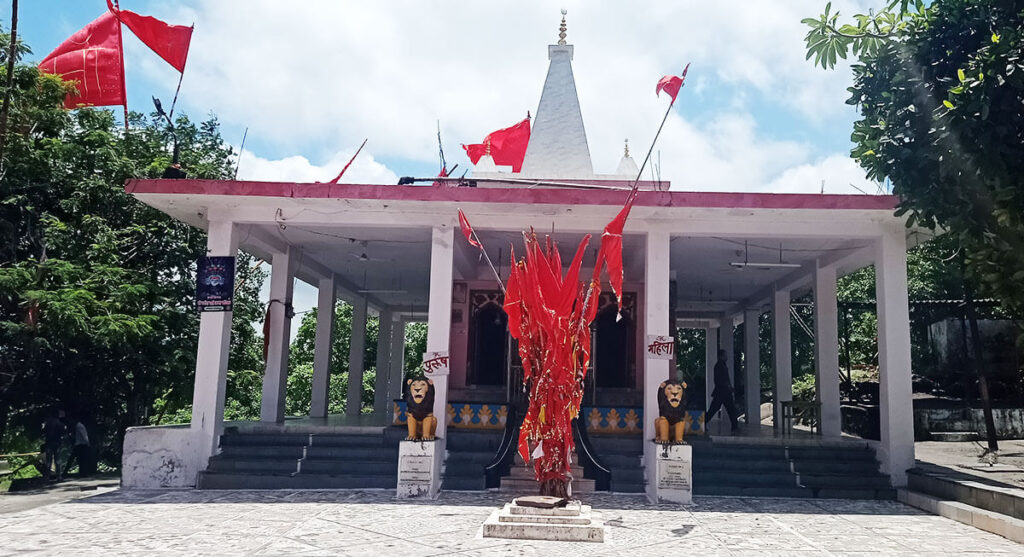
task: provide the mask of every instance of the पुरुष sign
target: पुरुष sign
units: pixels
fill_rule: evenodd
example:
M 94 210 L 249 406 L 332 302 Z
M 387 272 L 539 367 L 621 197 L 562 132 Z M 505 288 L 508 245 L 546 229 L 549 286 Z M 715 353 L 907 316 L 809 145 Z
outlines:
M 660 359 L 671 360 L 675 358 L 675 341 L 673 336 L 666 336 L 648 335 L 646 346 L 647 358 L 652 359 Z
M 424 373 L 427 377 L 442 376 L 447 376 L 449 373 L 449 355 L 447 351 L 439 351 L 435 352 L 428 352 L 424 354 L 424 358 L 422 366 Z

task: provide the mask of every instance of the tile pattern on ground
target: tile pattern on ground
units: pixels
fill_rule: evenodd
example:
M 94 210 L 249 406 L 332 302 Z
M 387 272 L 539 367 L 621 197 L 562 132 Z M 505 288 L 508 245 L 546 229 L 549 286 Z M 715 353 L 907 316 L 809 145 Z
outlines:
M 891 501 L 808 500 L 696 497 L 692 505 L 650 505 L 643 497 L 595 495 L 586 500 L 608 525 L 605 544 L 482 539 L 480 526 L 490 513 L 508 500 L 504 495 L 488 493 L 445 493 L 438 501 L 398 501 L 390 491 L 118 491 L 6 515 L 0 521 L 0 556 L 24 553 L 93 555 L 151 554 L 280 555 L 589 555 L 679 555 L 688 552 L 704 555 L 857 555 L 949 554 L 1024 555 L 1024 546 L 989 533 Z

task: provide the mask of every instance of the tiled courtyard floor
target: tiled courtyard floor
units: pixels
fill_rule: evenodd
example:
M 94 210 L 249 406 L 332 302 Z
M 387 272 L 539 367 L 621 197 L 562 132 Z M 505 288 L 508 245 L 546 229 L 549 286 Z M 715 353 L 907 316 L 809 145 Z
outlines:
M 854 555 L 871 554 L 958 555 L 963 554 L 1024 555 L 1024 547 L 998 536 L 894 502 L 878 501 L 754 499 L 697 497 L 692 506 L 649 505 L 640 497 L 602 495 L 586 499 L 608 524 L 605 544 L 514 541 L 480 537 L 480 525 L 506 498 L 493 494 L 444 494 L 438 501 L 397 501 L 383 492 L 268 491 L 119 491 L 0 516 L 0 556 L 32 552 L 72 555 L 168 554 L 351 555 L 616 555 L 639 556 L 668 555 Z

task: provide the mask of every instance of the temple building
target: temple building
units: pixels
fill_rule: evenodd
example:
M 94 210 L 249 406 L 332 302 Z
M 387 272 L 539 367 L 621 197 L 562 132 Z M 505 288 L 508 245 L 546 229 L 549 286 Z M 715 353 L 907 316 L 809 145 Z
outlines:
M 232 312 L 201 313 L 191 425 L 131 428 L 125 438 L 124 483 L 126 487 L 195 486 L 202 488 L 395 488 L 398 441 L 404 437 L 404 332 L 407 322 L 427 322 L 427 353 L 448 354 L 448 374 L 433 376 L 438 437 L 446 442 L 441 489 L 528 489 L 529 476 L 514 456 L 514 435 L 524 406 L 521 367 L 502 306 L 503 295 L 488 265 L 460 234 L 457 210 L 467 213 L 500 276 L 508 277 L 510 244 L 520 249 L 523 230 L 552 231 L 566 263 L 583 235 L 595 234 L 583 266 L 593 269 L 599 232 L 620 209 L 639 167 L 626 148 L 614 175 L 595 174 L 572 70 L 574 47 L 563 40 L 548 47 L 549 67 L 520 173 L 482 157 L 468 180 L 437 185 L 343 184 L 135 179 L 125 189 L 140 201 L 208 233 L 208 255 L 233 256 L 242 251 L 271 262 L 269 343 L 259 422 L 223 423 Z M 659 385 L 670 377 L 689 376 L 687 436 L 694 444 L 695 493 L 884 498 L 903 485 L 914 458 L 906 252 L 923 236 L 894 214 L 897 201 L 893 196 L 677 192 L 666 182 L 644 181 L 623 235 L 624 301 L 621 315 L 606 284 L 593 328 L 593 356 L 577 428 L 576 491 L 651 492 L 654 429 Z M 836 278 L 870 265 L 875 267 L 879 349 L 878 440 L 861 439 L 842 433 Z M 327 415 L 334 309 L 339 298 L 354 306 L 348 386 L 361 384 L 368 315 L 380 317 L 372 414 L 360 414 L 360 391 L 350 388 L 346 416 Z M 311 411 L 308 417 L 285 416 L 292 291 L 297 279 L 319 289 Z M 792 403 L 791 300 L 812 292 L 816 401 Z M 704 425 L 704 411 L 714 387 L 711 374 L 719 347 L 726 351 L 744 427 L 736 434 Z M 703 330 L 706 358 L 702 367 L 684 370 L 652 349 L 651 339 L 687 328 Z M 810 419 L 813 431 L 792 430 L 787 417 L 797 410 Z M 762 347 L 769 347 L 771 379 L 762 380 Z M 771 403 L 770 419 L 762 426 L 762 403 Z M 767 335 L 758 324 L 766 313 L 771 326 Z

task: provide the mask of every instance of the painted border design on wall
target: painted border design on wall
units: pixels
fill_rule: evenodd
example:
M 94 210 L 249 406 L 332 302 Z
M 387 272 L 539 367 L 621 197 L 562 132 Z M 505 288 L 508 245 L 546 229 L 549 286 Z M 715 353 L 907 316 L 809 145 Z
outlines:
M 507 421 L 508 407 L 504 404 L 468 403 L 455 402 L 447 404 L 446 415 L 447 427 L 470 429 L 503 430 Z M 406 401 L 402 401 L 393 401 L 393 418 L 392 425 L 406 425 Z
M 618 435 L 635 435 L 642 434 L 643 428 L 643 409 L 639 407 L 586 407 L 581 410 L 581 417 L 587 426 L 587 432 L 592 433 Z M 684 434 L 704 434 L 704 411 L 698 410 L 688 410 L 684 419 L 685 427 Z

